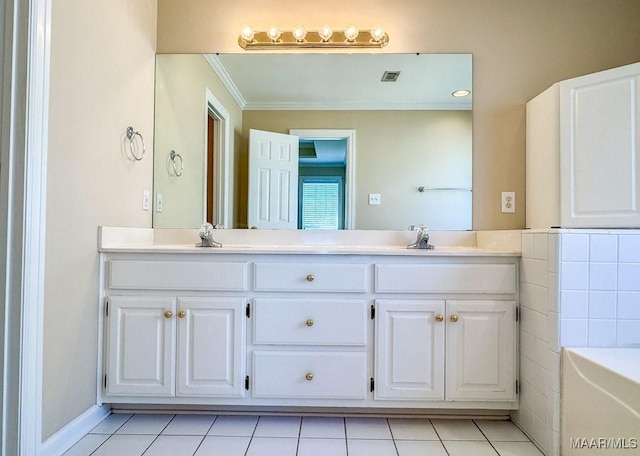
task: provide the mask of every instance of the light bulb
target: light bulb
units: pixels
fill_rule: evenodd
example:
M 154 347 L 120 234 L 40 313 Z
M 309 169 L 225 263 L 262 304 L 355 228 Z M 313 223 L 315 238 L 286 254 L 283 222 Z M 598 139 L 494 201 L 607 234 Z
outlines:
M 330 40 L 332 36 L 333 32 L 333 30 L 327 25 L 323 26 L 318 32 L 319 35 L 322 40 L 322 41 L 326 42 Z
M 462 90 L 457 90 L 452 93 L 452 96 L 457 97 L 464 97 L 470 95 L 470 91 L 467 89 L 460 89 Z
M 280 29 L 274 26 L 270 26 L 267 30 L 267 35 L 273 42 L 277 42 L 281 35 L 281 33 Z
M 304 41 L 305 38 L 307 33 L 305 29 L 301 26 L 297 26 L 292 32 L 293 35 L 296 40 L 296 41 L 300 42 Z
M 377 42 L 381 41 L 384 37 L 385 33 L 382 27 L 380 26 L 375 26 L 371 31 L 371 36 L 374 41 Z
M 351 42 L 355 41 L 358 36 L 359 32 L 359 30 L 354 26 L 349 26 L 344 32 L 345 37 L 347 41 Z
M 241 29 L 240 34 L 241 38 L 245 41 L 248 42 L 252 42 L 254 38 L 255 33 L 251 27 L 247 25 L 244 25 Z

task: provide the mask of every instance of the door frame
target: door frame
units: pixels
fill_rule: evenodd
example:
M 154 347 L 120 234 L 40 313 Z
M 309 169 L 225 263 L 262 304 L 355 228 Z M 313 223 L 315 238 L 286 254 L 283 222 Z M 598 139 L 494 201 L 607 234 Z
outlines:
M 297 135 L 300 139 L 317 140 L 346 140 L 347 147 L 346 156 L 344 191 L 344 203 L 345 207 L 344 222 L 344 230 L 355 229 L 355 204 L 356 148 L 356 130 L 350 129 L 290 129 L 288 134 Z
M 208 143 L 208 130 L 207 126 L 208 118 L 211 114 L 219 123 L 218 133 L 214 138 L 215 143 L 214 148 L 215 192 L 213 213 L 216 217 L 217 223 L 227 228 L 232 228 L 232 222 L 229 217 L 229 211 L 231 194 L 230 190 L 231 168 L 230 158 L 231 154 L 231 129 L 230 114 L 207 86 L 206 92 L 204 124 L 205 148 Z M 207 171 L 209 167 L 207 155 L 205 153 L 205 162 L 203 168 L 203 220 L 206 220 L 207 212 Z
M 0 243 L 7 248 L 2 248 L 0 272 L 3 276 L 0 301 L 4 308 L 0 328 L 2 351 L 0 372 L 5 380 L 1 396 L 0 438 L 4 443 L 0 455 L 18 454 L 28 456 L 40 454 L 42 439 L 42 365 L 44 298 L 44 278 L 48 129 L 49 73 L 51 31 L 51 0 L 32 0 L 28 2 L 16 0 L 3 1 L 0 5 L 6 16 L 5 28 L 1 27 L 3 47 L 4 75 L 9 75 L 1 83 L 0 109 L 9 116 L 2 118 L 0 152 L 2 156 L 2 177 L 0 181 L 0 219 L 5 220 L 0 228 Z

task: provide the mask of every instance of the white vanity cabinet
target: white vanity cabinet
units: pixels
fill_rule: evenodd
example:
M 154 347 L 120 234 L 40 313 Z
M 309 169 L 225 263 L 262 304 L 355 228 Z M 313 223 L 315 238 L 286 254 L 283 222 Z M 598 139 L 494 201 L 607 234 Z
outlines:
M 640 139 L 638 135 L 640 130 L 640 63 L 637 63 L 559 82 L 527 103 L 526 192 L 526 227 L 547 229 L 551 227 L 574 228 L 613 228 L 640 227 Z
M 511 401 L 515 399 L 516 301 L 475 300 L 377 300 L 375 352 L 377 385 L 375 391 L 376 400 L 403 399 L 447 401 Z
M 517 296 L 517 254 L 406 252 L 378 254 L 361 251 L 333 252 L 226 251 L 222 249 L 168 250 L 150 248 L 137 251 L 103 252 L 101 265 L 104 342 L 101 346 L 105 381 L 100 387 L 99 402 L 128 404 L 233 406 L 278 408 L 307 407 L 370 409 L 435 408 L 439 409 L 516 409 L 515 313 Z
M 187 298 L 114 296 L 108 299 L 108 351 L 109 355 L 106 379 L 106 394 L 117 396 L 214 396 L 239 397 L 244 394 L 244 316 L 245 300 L 240 298 Z
M 135 257 L 115 258 L 103 263 L 106 286 L 104 297 L 105 335 L 104 390 L 111 402 L 128 402 L 133 397 L 241 397 L 245 394 L 245 345 L 246 341 L 245 308 L 248 300 L 242 296 L 227 294 L 247 289 L 247 262 L 156 261 Z

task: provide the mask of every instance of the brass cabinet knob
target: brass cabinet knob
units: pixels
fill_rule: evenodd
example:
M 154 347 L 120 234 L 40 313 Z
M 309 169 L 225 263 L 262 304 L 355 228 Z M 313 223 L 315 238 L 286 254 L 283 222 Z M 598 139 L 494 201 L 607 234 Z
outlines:
M 306 280 L 309 282 L 310 282 L 314 281 L 314 277 L 315 278 L 313 274 L 309 274 L 306 276 Z
M 436 322 L 442 322 L 444 320 L 444 316 L 440 314 L 437 314 L 435 318 Z
M 309 381 L 313 380 L 313 374 L 311 373 L 307 373 L 305 377 L 307 381 Z
M 312 319 L 308 319 L 306 322 L 306 326 L 311 327 L 314 325 L 314 321 Z
M 174 314 L 170 311 L 165 311 L 164 313 L 164 317 L 168 319 L 172 317 L 173 315 Z
M 451 322 L 455 322 L 454 323 L 458 321 L 458 316 L 454 314 L 453 316 L 452 314 L 450 318 Z
M 178 312 L 178 317 L 180 318 L 184 318 L 186 316 L 186 312 L 182 310 Z

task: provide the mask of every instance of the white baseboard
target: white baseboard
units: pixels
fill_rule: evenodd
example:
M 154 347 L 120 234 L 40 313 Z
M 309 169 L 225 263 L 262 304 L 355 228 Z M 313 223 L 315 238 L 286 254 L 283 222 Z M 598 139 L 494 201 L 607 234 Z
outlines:
M 109 415 L 111 412 L 109 407 L 95 405 L 69 423 L 63 428 L 43 442 L 38 453 L 41 456 L 59 456 L 63 454 L 76 443 L 81 439 L 92 429 Z

